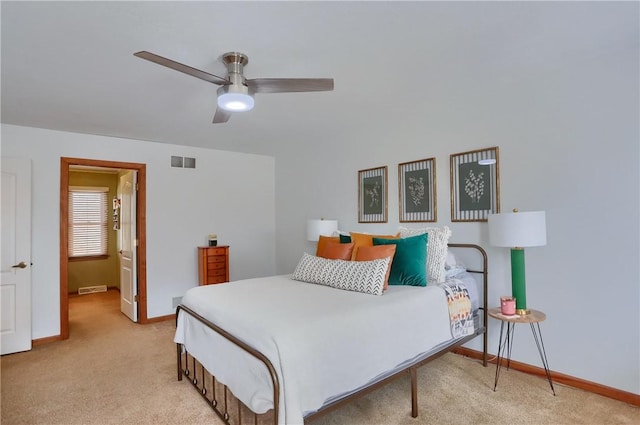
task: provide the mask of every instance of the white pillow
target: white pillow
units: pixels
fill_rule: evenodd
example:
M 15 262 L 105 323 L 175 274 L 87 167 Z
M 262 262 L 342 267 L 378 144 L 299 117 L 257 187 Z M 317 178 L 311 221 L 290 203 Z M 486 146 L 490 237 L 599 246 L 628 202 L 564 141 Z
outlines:
M 453 268 L 457 265 L 457 259 L 454 254 L 453 252 L 447 252 L 447 254 L 445 262 L 445 269 L 447 270 Z
M 299 262 L 293 274 L 291 279 L 329 286 L 340 289 L 382 296 L 387 270 L 390 265 L 390 258 L 367 261 L 356 261 L 334 260 L 317 257 L 303 252 L 303 256 Z
M 399 229 L 400 237 L 403 238 L 419 235 L 424 233 L 428 233 L 427 242 L 427 260 L 426 269 L 429 283 L 440 283 L 445 281 L 445 263 L 448 251 L 448 241 L 451 235 L 451 231 L 448 226 L 420 228 L 407 228 L 400 226 Z
M 459 261 L 459 259 L 455 256 L 453 252 L 448 251 L 445 263 L 445 275 L 446 279 L 459 275 L 459 274 L 467 271 L 465 265 Z

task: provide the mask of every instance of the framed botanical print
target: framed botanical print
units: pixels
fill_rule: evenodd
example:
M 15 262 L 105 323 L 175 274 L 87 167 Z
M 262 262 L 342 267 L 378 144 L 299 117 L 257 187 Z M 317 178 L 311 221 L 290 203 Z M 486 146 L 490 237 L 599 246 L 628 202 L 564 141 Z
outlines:
M 430 158 L 411 162 L 402 163 L 398 165 L 399 205 L 399 222 L 437 222 L 437 208 L 436 185 L 435 158 Z
M 484 149 L 450 155 L 451 212 L 451 222 L 468 222 L 487 221 L 489 214 L 500 213 L 499 155 L 498 147 Z
M 387 222 L 387 166 L 358 171 L 358 223 L 382 223 Z

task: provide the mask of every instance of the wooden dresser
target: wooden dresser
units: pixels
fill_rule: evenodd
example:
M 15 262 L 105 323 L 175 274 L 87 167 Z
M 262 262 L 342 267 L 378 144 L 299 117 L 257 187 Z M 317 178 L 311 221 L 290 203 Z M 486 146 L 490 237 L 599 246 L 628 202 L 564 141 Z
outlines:
M 208 247 L 198 247 L 199 285 L 205 285 L 223 283 L 229 281 L 229 246 L 216 246 Z

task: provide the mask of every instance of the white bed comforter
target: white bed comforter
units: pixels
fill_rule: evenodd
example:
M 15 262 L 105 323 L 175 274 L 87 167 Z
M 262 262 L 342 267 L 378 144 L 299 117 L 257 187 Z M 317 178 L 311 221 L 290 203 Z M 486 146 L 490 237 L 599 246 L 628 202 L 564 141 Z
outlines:
M 328 398 L 359 388 L 379 375 L 447 340 L 452 338 L 446 296 L 440 287 L 391 286 L 383 296 L 375 296 L 295 281 L 284 275 L 192 288 L 183 297 L 182 304 L 239 338 L 269 358 L 277 372 L 280 384 L 279 424 L 303 424 L 303 416 L 320 408 Z M 221 382 L 227 385 L 236 396 L 256 413 L 264 413 L 273 407 L 273 391 L 268 372 L 262 364 L 186 314 L 179 314 L 174 342 L 181 343 Z

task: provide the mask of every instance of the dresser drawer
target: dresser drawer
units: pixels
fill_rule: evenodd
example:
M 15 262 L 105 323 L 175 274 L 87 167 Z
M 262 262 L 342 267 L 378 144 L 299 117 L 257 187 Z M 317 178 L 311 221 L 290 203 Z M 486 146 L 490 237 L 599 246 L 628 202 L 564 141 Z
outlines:
M 225 255 L 211 255 L 213 256 L 208 256 L 207 261 L 209 263 L 218 263 L 222 262 L 222 263 L 226 262 L 227 256 Z
M 216 284 L 223 283 L 227 282 L 227 281 L 224 275 L 220 276 L 209 276 L 206 284 Z
M 208 257 L 215 256 L 225 256 L 227 251 L 227 249 L 223 247 L 209 247 L 204 249 L 206 249 L 206 254 Z
M 220 270 L 225 271 L 226 269 L 226 263 L 224 262 L 217 262 L 215 263 L 208 263 L 207 268 L 208 272 L 210 273 L 214 271 Z

